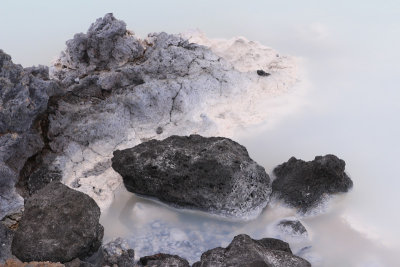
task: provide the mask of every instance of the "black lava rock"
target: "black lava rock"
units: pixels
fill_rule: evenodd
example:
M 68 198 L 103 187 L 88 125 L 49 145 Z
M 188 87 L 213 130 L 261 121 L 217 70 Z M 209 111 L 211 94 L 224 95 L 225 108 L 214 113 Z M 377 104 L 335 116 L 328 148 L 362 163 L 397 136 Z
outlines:
M 294 236 L 307 235 L 308 235 L 307 231 L 303 224 L 298 220 L 286 219 L 282 220 L 277 224 L 277 227 L 283 231 L 288 233 Z
M 171 266 L 178 267 L 188 267 L 190 266 L 188 261 L 176 255 L 172 255 L 160 253 L 151 256 L 147 256 L 140 258 L 140 262 L 143 266 L 160 267 L 167 267 Z
M 333 155 L 327 155 L 325 156 L 318 156 L 312 161 L 307 162 L 291 157 L 289 161 L 278 166 L 273 171 L 276 177 L 272 184 L 273 192 L 274 196 L 285 201 L 290 206 L 297 208 L 301 212 L 307 212 L 319 204 L 323 200 L 324 196 L 341 192 L 347 192 L 353 185 L 352 181 L 345 172 L 345 162 Z
M 8 259 L 12 258 L 11 249 L 12 237 L 13 239 L 14 232 L 5 226 L 0 222 L 0 265 L 3 264 Z
M 264 266 L 281 267 L 285 267 L 289 266 L 294 267 L 312 266 L 309 262 L 292 254 L 288 244 L 282 241 L 274 239 L 267 239 L 257 240 L 251 239 L 248 235 L 242 234 L 235 237 L 229 246 L 225 248 L 220 247 L 212 249 L 202 254 L 200 261 L 195 263 L 192 267 L 221 266 L 244 266 L 259 267 Z
M 41 167 L 36 170 L 29 176 L 28 181 L 28 186 L 29 192 L 31 195 L 33 194 L 44 187 L 48 184 L 55 181 L 61 181 L 62 177 L 61 171 L 60 171 L 56 169 L 50 169 L 48 165 L 42 165 Z
M 70 261 L 76 258 L 84 258 L 89 256 L 98 250 L 101 244 L 103 236 L 103 227 L 99 224 L 100 210 L 94 200 L 85 194 L 74 190 L 58 182 L 52 182 L 25 201 L 25 211 L 12 242 L 12 253 L 24 262 L 37 261 L 66 262 Z
M 257 240 L 257 242 L 267 249 L 283 251 L 285 252 L 292 253 L 289 244 L 281 240 L 273 238 L 262 238 L 264 239 Z
M 257 70 L 257 74 L 260 76 L 264 76 L 265 77 L 270 75 L 270 73 L 268 73 L 263 70 Z
M 227 138 L 217 137 L 206 138 L 198 135 L 192 135 L 188 137 L 182 136 L 173 136 L 161 141 L 153 140 L 140 144 L 135 147 L 121 151 L 115 151 L 112 160 L 112 166 L 123 178 L 124 184 L 128 191 L 142 195 L 155 197 L 167 203 L 180 207 L 195 208 L 206 211 L 227 216 L 234 216 L 257 215 L 268 202 L 271 191 L 269 178 L 264 169 L 250 158 L 246 148 Z

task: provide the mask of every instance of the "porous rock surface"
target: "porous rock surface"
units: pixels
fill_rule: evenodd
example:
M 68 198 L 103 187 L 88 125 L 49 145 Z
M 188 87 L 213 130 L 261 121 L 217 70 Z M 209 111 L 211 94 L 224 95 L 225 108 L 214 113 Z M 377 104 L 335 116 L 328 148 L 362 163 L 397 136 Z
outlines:
M 102 246 L 102 261 L 101 266 L 112 266 L 116 264 L 119 267 L 127 267 L 134 266 L 135 260 L 135 255 L 134 250 L 130 248 L 128 244 L 125 240 L 121 238 L 117 238 L 117 239 L 110 242 Z
M 88 196 L 80 192 L 74 190 L 58 182 L 53 182 L 48 185 L 26 200 L 24 213 L 12 242 L 12 253 L 21 260 L 25 262 L 36 261 L 67 262 L 77 258 L 83 258 L 89 256 L 98 250 L 101 244 L 103 236 L 103 227 L 99 224 L 100 210 L 95 201 Z
M 14 232 L 7 227 L 1 223 L 0 224 L 0 265 L 2 264 L 8 259 L 12 258 L 11 247 L 12 240 L 14 233 Z
M 19 175 L 25 164 L 28 159 L 42 150 L 44 143 L 41 133 L 40 127 L 36 123 L 40 115 L 46 111 L 48 101 L 50 96 L 58 94 L 60 89 L 56 81 L 49 80 L 48 68 L 43 66 L 27 68 L 24 68 L 20 65 L 13 63 L 10 56 L 0 50 L 0 178 L 0 220 L 10 215 L 22 212 L 23 206 L 23 198 L 16 192 L 15 185 L 18 181 Z
M 298 220 L 297 219 L 287 218 L 288 219 L 283 219 L 277 223 L 276 227 L 281 231 L 290 235 L 297 236 L 303 236 L 307 237 L 308 235 L 308 233 L 306 229 L 302 223 Z
M 312 161 L 307 162 L 299 160 L 294 157 L 290 158 L 287 162 L 276 167 L 273 172 L 276 177 L 272 184 L 273 194 L 277 198 L 282 200 L 291 207 L 297 208 L 300 212 L 305 213 L 310 211 L 318 206 L 327 197 L 336 193 L 347 192 L 353 185 L 352 181 L 345 172 L 345 161 L 333 155 L 327 155 L 325 156 L 318 156 Z
M 57 156 L 51 164 L 52 168 L 61 171 L 63 183 L 91 196 L 99 205 L 101 209 L 108 208 L 113 198 L 113 191 L 122 183 L 122 179 L 111 167 L 112 152 L 134 146 L 149 139 L 162 139 L 174 134 L 185 135 L 196 133 L 208 136 L 213 135 L 230 136 L 236 128 L 263 121 L 274 106 L 268 102 L 287 91 L 296 81 L 296 66 L 292 58 L 280 56 L 274 50 L 243 38 L 238 38 L 223 42 L 210 40 L 199 34 L 177 35 L 163 33 L 151 33 L 144 39 L 140 39 L 127 29 L 125 23 L 114 18 L 113 14 L 108 14 L 94 22 L 87 32 L 78 34 L 68 41 L 66 49 L 51 69 L 51 78 L 60 83 L 65 93 L 61 96 L 52 98 L 48 111 L 49 124 L 48 131 L 49 147 Z M 267 77 L 260 77 L 256 71 L 261 68 L 272 74 Z
M 142 257 L 140 258 L 140 262 L 143 266 L 150 267 L 168 267 L 172 266 L 177 267 L 188 267 L 190 266 L 188 261 L 176 255 L 164 254 L 165 253 L 160 253 L 154 255 Z
M 229 247 L 224 248 L 219 247 L 210 250 L 202 254 L 200 261 L 193 264 L 193 267 L 217 266 L 221 267 L 226 266 L 242 266 L 263 267 L 261 266 L 270 267 L 270 266 L 277 267 L 284 267 L 291 266 L 295 267 L 312 266 L 309 262 L 292 254 L 288 245 L 288 244 L 282 241 L 274 239 L 273 240 L 267 239 L 256 240 L 252 239 L 247 235 L 243 234 L 235 236 Z
M 129 149 L 115 151 L 112 160 L 112 166 L 123 178 L 124 184 L 128 191 L 138 194 L 157 198 L 162 201 L 179 207 L 194 208 L 213 213 L 237 217 L 248 216 L 253 217 L 258 215 L 268 202 L 271 191 L 270 180 L 264 169 L 250 158 L 245 147 L 227 138 L 219 137 L 203 137 L 199 135 L 189 136 L 171 136 L 161 141 L 155 140 L 147 141 Z

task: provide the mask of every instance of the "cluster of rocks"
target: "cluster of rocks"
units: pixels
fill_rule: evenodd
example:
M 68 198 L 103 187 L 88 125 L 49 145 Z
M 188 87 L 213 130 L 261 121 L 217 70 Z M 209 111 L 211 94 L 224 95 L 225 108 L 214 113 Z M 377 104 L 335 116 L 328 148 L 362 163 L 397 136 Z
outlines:
M 245 216 L 252 213 L 256 217 L 267 204 L 271 195 L 283 201 L 289 206 L 295 208 L 301 213 L 306 213 L 320 204 L 326 197 L 336 193 L 347 192 L 352 186 L 352 182 L 345 172 L 345 162 L 333 155 L 317 156 L 314 161 L 306 162 L 292 157 L 289 161 L 278 166 L 273 171 L 275 178 L 271 185 L 269 177 L 265 170 L 250 158 L 245 147 L 227 138 L 219 137 L 206 138 L 198 135 L 189 136 L 172 136 L 160 141 L 154 140 L 142 143 L 134 147 L 120 151 L 115 151 L 112 160 L 112 166 L 123 178 L 124 184 L 128 191 L 150 197 L 154 197 L 166 203 L 183 208 L 194 208 L 226 216 Z
M 251 45 L 251 51 L 257 49 L 267 60 L 248 58 L 244 67 L 233 54 L 229 61 L 220 56 L 229 53 L 190 42 L 181 36 L 162 33 L 150 35 L 143 41 L 126 29 L 125 23 L 108 14 L 94 22 L 86 34 L 78 34 L 67 42 L 67 47 L 51 70 L 44 66 L 25 68 L 12 62 L 11 57 L 0 50 L 0 259 L 7 266 L 168 266 L 189 266 L 188 262 L 176 255 L 160 254 L 143 257 L 136 263 L 134 251 L 121 239 L 102 245 L 103 229 L 99 222 L 100 213 L 112 200 L 113 191 L 122 181 L 127 189 L 133 193 L 155 198 L 179 208 L 193 208 L 228 217 L 256 218 L 273 196 L 303 213 L 308 212 L 329 195 L 347 191 L 353 184 L 344 171 L 345 162 L 332 155 L 316 157 L 314 161 L 306 162 L 292 158 L 274 170 L 275 179 L 272 183 L 264 168 L 251 159 L 243 146 L 225 137 L 177 136 L 194 133 L 217 136 L 227 126 L 262 118 L 249 108 L 239 109 L 257 98 L 261 100 L 268 88 L 287 88 L 295 80 L 290 59 L 277 56 L 273 50 Z M 228 247 L 208 250 L 194 266 L 311 266 L 307 261 L 293 254 L 287 243 L 273 239 L 252 240 L 248 235 L 238 235 Z M 294 232 L 304 234 L 305 228 L 295 222 L 281 221 L 280 227 L 291 227 Z M 236 112 L 232 111 L 232 104 L 240 103 Z M 240 39 L 240 46 L 245 47 L 247 41 Z M 251 68 L 251 59 L 258 65 Z

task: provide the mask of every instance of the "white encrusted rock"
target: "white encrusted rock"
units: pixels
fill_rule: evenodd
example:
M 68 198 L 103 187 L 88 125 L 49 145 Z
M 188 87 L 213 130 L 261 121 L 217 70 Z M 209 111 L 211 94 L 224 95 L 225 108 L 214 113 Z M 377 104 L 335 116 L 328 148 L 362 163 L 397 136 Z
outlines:
M 79 34 L 67 42 L 67 48 L 51 69 L 52 77 L 61 82 L 67 93 L 58 100 L 56 111 L 49 118 L 49 130 L 50 146 L 59 156 L 54 163 L 63 173 L 64 183 L 88 194 L 95 199 L 103 211 L 111 204 L 113 192 L 122 182 L 121 177 L 111 169 L 110 160 L 113 150 L 129 148 L 151 138 L 162 139 L 174 134 L 179 135 L 200 134 L 204 136 L 223 136 L 230 137 L 239 128 L 265 121 L 271 108 L 268 101 L 286 93 L 296 82 L 296 64 L 293 58 L 280 56 L 272 49 L 242 38 L 230 40 L 210 40 L 198 33 L 175 35 L 164 33 L 153 33 L 143 40 L 139 39 L 131 32 L 126 30 L 125 23 L 117 20 L 109 13 L 104 18 L 98 19 L 90 28 L 86 34 Z M 264 70 L 270 76 L 259 76 L 256 70 Z

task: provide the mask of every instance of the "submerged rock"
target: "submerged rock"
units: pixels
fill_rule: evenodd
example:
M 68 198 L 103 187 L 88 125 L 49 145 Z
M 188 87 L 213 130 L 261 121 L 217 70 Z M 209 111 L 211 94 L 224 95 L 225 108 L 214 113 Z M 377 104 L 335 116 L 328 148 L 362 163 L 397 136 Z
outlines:
M 239 217 L 248 216 L 254 217 L 259 214 L 268 202 L 271 191 L 270 180 L 264 169 L 250 158 L 246 148 L 227 138 L 217 137 L 208 138 L 197 135 L 188 136 L 172 136 L 161 141 L 151 140 L 129 149 L 115 151 L 112 160 L 112 166 L 123 178 L 125 186 L 128 191 L 142 195 L 157 198 L 162 201 L 179 207 L 194 208 L 222 215 Z
M 26 200 L 24 214 L 19 226 L 14 236 L 12 243 L 12 253 L 24 262 L 35 261 L 67 262 L 77 258 L 82 258 L 87 257 L 97 251 L 101 244 L 103 235 L 103 227 L 99 224 L 100 210 L 93 199 L 83 193 L 73 190 L 58 182 L 53 182 L 37 192 L 33 196 Z
M 203 253 L 200 261 L 193 264 L 193 267 L 220 266 L 254 266 L 252 267 L 261 266 L 285 267 L 289 266 L 294 267 L 312 266 L 309 262 L 292 254 L 288 245 L 288 244 L 282 241 L 274 239 L 268 239 L 256 240 L 252 239 L 247 235 L 242 234 L 242 235 L 235 236 L 233 240 L 229 246 L 225 248 L 218 247 Z
M 293 157 L 287 162 L 276 167 L 273 172 L 276 177 L 272 184 L 273 195 L 279 199 L 281 199 L 290 206 L 296 208 L 301 212 L 307 212 L 314 208 L 323 201 L 325 197 L 335 193 L 346 192 L 353 186 L 352 181 L 345 172 L 345 162 L 333 155 L 327 155 L 325 156 L 318 156 L 312 161 L 306 162 Z
M 161 253 L 150 256 L 140 257 L 140 262 L 143 266 L 154 267 L 168 267 L 172 266 L 177 267 L 188 267 L 190 266 L 188 261 L 176 255 L 172 255 Z
M 127 267 L 134 266 L 135 260 L 135 255 L 134 250 L 129 247 L 126 241 L 118 237 L 117 239 L 102 246 L 102 253 L 103 255 L 102 266 L 106 265 L 111 266 L 115 265 L 115 264 L 119 267 Z
M 299 220 L 295 219 L 284 219 L 279 222 L 276 225 L 279 230 L 284 233 L 294 236 L 303 236 L 307 237 L 308 235 L 306 228 L 304 226 Z

